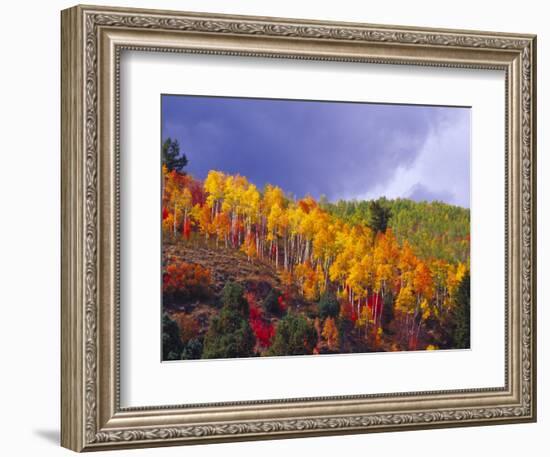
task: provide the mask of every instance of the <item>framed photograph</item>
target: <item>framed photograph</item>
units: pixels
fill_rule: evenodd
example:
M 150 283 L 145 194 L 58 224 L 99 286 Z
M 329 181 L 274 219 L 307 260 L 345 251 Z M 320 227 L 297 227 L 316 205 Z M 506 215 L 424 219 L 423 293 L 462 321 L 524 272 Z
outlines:
M 536 37 L 531 35 L 82 6 L 62 11 L 62 446 L 79 451 L 536 421 L 536 144 Z

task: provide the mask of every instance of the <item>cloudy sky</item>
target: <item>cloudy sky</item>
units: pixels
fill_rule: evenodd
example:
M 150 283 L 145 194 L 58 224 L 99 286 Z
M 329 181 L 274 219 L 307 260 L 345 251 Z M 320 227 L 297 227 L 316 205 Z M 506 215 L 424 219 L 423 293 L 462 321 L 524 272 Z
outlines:
M 261 189 L 267 183 L 275 184 L 299 198 L 309 194 L 316 198 L 324 194 L 330 202 L 342 199 L 370 199 L 385 196 L 389 198 L 405 197 L 417 200 L 438 200 L 465 207 L 470 205 L 470 108 L 279 100 L 163 95 L 162 100 L 162 138 L 177 139 L 189 160 L 187 171 L 199 179 L 204 179 L 210 169 L 244 175 Z

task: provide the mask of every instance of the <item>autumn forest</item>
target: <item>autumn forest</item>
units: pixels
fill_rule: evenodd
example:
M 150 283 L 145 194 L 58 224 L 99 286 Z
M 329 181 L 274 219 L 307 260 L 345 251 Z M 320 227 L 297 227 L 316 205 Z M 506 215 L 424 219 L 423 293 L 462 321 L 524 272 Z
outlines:
M 468 209 L 437 201 L 414 201 L 410 199 L 340 200 L 335 201 L 307 196 L 298 199 L 274 182 L 259 188 L 245 176 L 211 169 L 201 181 L 186 171 L 188 160 L 177 141 L 167 138 L 162 146 L 162 359 L 172 360 L 352 353 L 470 348 L 470 215 Z

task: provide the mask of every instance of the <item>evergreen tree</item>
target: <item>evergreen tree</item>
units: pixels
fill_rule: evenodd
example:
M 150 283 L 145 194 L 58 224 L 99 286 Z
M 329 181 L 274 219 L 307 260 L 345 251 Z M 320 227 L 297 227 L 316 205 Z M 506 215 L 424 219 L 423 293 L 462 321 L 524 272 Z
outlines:
M 167 138 L 162 145 L 162 162 L 170 171 L 175 170 L 181 173 L 189 161 L 184 153 L 180 153 L 180 149 L 179 142 L 170 138 Z
M 223 306 L 218 316 L 212 318 L 204 340 L 204 346 L 202 358 L 225 358 L 248 357 L 254 355 L 253 351 L 256 341 L 248 320 L 249 314 L 249 307 L 248 303 L 244 297 L 244 290 L 242 286 L 234 282 L 227 282 L 222 291 L 222 300 Z
M 375 233 L 380 232 L 385 233 L 387 228 L 391 213 L 390 209 L 384 206 L 377 200 L 372 200 L 374 201 L 369 202 L 369 218 L 368 225 Z
M 222 305 L 232 309 L 239 313 L 243 317 L 247 318 L 249 313 L 249 305 L 247 301 L 244 297 L 244 288 L 239 284 L 235 282 L 229 281 L 224 285 L 222 292 Z
M 262 302 L 262 306 L 265 311 L 272 314 L 277 314 L 280 310 L 279 305 L 279 301 L 280 293 L 274 289 L 271 289 L 264 300 Z
M 466 349 L 470 348 L 470 275 L 468 271 L 464 276 L 458 287 L 455 298 L 455 307 L 454 311 L 455 325 L 453 337 L 454 337 L 454 343 L 453 347 L 459 349 Z
M 229 306 L 224 306 L 219 315 L 212 318 L 204 342 L 204 349 L 202 354 L 202 358 L 226 358 L 249 357 L 253 355 L 253 351 L 255 344 L 255 338 L 251 328 L 247 319 L 244 319 L 240 313 Z
M 183 350 L 181 355 L 181 359 L 200 359 L 202 355 L 203 345 L 200 339 L 196 338 L 193 338 L 188 341 Z
M 317 332 L 311 322 L 304 316 L 299 314 L 289 313 L 282 319 L 278 323 L 272 346 L 270 348 L 267 354 L 275 356 L 278 355 L 302 355 L 311 354 L 317 342 Z
M 183 344 L 180 338 L 180 330 L 178 325 L 175 321 L 171 319 L 167 313 L 164 313 L 162 320 L 162 353 L 163 355 L 162 360 L 179 360 L 183 349 Z
M 338 301 L 334 293 L 327 290 L 323 294 L 320 299 L 319 304 L 319 314 L 321 318 L 332 317 L 337 317 L 340 310 L 340 306 Z
M 337 321 L 337 325 L 339 334 L 340 348 L 341 353 L 349 352 L 352 347 L 353 343 L 351 336 L 354 329 L 354 323 L 347 317 L 341 315 Z
M 382 314 L 381 319 L 382 327 L 385 332 L 389 332 L 389 327 L 392 321 L 394 320 L 395 316 L 394 304 L 395 298 L 391 292 L 389 292 L 384 296 L 383 303 Z

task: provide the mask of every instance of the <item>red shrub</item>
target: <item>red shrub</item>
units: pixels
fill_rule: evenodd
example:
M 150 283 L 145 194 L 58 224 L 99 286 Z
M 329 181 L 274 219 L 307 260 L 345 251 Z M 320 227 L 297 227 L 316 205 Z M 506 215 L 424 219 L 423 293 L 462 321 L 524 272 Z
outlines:
M 249 316 L 251 320 L 261 319 L 262 318 L 262 314 L 261 310 L 257 307 L 255 306 L 251 306 L 249 309 Z
M 282 313 L 284 313 L 287 309 L 288 308 L 289 294 L 285 292 L 284 294 L 279 296 L 277 300 L 278 300 L 279 311 Z
M 245 293 L 245 298 L 247 299 L 249 306 L 249 322 L 259 345 L 265 348 L 271 346 L 273 337 L 275 332 L 274 327 L 272 324 L 264 319 L 263 311 L 258 303 L 256 294 L 250 291 Z
M 253 331 L 256 337 L 257 342 L 264 347 L 269 347 L 272 343 L 272 339 L 275 333 L 273 325 L 269 322 L 267 322 L 260 318 L 250 319 L 250 324 Z

